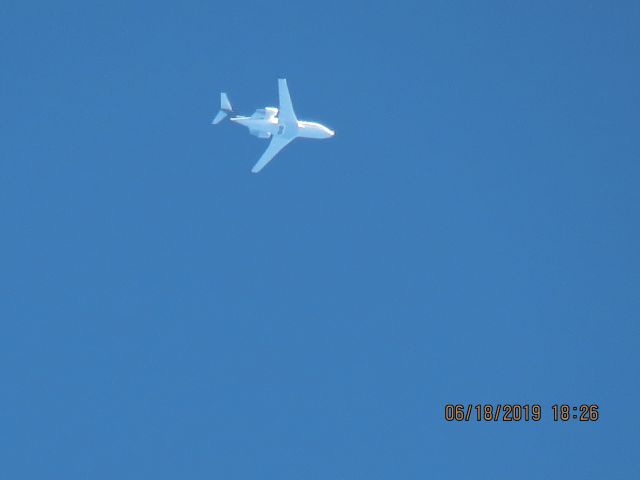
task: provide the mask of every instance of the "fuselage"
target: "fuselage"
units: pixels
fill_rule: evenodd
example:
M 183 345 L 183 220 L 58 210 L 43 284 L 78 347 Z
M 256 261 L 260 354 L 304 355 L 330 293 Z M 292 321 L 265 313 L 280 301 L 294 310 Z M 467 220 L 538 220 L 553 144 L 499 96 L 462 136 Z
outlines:
M 229 119 L 233 122 L 242 125 L 248 128 L 251 133 L 262 138 L 267 138 L 277 135 L 282 135 L 291 138 L 300 138 L 323 139 L 329 138 L 335 135 L 335 132 L 322 124 L 314 122 L 298 120 L 296 125 L 283 123 L 276 115 L 277 111 L 274 107 L 267 107 L 265 118 L 259 118 L 255 114 L 251 117 L 243 116 L 236 116 Z

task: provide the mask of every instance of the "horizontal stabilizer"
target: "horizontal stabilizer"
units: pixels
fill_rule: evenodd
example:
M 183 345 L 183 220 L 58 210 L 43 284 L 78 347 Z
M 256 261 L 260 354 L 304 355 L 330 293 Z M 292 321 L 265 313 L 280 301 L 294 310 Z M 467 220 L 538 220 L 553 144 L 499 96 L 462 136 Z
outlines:
M 213 124 L 217 124 L 219 123 L 227 117 L 227 112 L 220 110 L 217 114 L 212 123 Z
M 230 112 L 232 111 L 232 107 L 226 93 L 222 92 L 221 95 L 220 107 L 222 111 L 223 110 Z

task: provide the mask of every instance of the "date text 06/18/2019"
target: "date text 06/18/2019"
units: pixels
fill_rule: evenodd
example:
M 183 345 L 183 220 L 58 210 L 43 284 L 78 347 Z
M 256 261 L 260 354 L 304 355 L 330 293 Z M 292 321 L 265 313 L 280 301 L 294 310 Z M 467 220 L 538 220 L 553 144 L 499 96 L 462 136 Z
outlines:
M 472 421 L 483 422 L 540 422 L 543 418 L 543 409 L 540 404 L 446 404 L 444 410 L 444 419 L 448 422 L 468 422 Z M 571 421 L 586 422 L 594 422 L 600 420 L 599 405 L 583 403 L 574 405 L 566 404 L 555 404 L 551 406 L 551 417 L 554 422 L 567 422 Z

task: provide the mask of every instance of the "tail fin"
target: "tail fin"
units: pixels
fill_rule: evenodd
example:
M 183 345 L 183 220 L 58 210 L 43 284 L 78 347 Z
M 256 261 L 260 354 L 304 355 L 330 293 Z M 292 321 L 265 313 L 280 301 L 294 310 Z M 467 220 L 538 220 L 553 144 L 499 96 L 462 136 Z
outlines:
M 221 122 L 228 114 L 232 112 L 232 108 L 229 100 L 226 93 L 222 92 L 220 95 L 220 109 L 213 121 L 212 124 L 217 124 Z

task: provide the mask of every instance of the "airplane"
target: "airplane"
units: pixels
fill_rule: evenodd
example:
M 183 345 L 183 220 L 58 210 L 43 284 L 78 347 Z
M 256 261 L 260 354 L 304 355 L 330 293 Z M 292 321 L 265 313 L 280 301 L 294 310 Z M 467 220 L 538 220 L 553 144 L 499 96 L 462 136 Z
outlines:
M 288 144 L 296 138 L 327 139 L 334 136 L 335 132 L 320 123 L 298 120 L 293 109 L 286 79 L 278 79 L 279 108 L 269 107 L 258 109 L 250 116 L 239 116 L 229 117 L 230 121 L 244 126 L 249 129 L 249 133 L 260 138 L 271 138 L 271 143 L 251 170 L 254 174 L 259 172 Z M 233 112 L 231 105 L 226 93 L 222 92 L 220 98 L 220 109 L 213 121 L 214 125 L 219 123 Z

